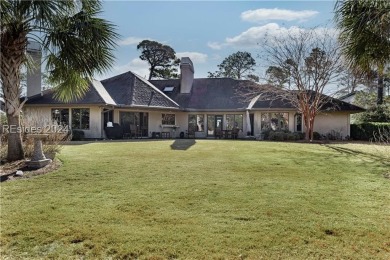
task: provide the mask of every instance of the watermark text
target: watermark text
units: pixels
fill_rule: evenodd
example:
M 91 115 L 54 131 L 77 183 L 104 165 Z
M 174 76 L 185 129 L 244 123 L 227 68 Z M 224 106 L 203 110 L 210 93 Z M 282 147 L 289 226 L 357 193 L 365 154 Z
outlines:
M 48 134 L 59 133 L 68 133 L 70 130 L 69 126 L 57 125 L 34 126 L 28 126 L 6 125 L 2 125 L 0 129 L 0 133 L 7 134 L 11 133 L 14 134 L 39 134 L 44 133 Z

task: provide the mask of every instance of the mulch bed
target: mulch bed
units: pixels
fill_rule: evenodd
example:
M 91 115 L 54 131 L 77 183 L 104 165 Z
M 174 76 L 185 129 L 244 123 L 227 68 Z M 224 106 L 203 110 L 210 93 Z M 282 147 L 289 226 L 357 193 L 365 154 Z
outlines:
M 58 169 L 62 164 L 60 160 L 56 159 L 54 159 L 51 163 L 42 168 L 34 170 L 33 169 L 29 169 L 26 165 L 26 160 L 21 160 L 10 163 L 6 163 L 2 165 L 1 164 L 0 173 L 0 182 L 8 181 L 12 181 L 31 178 L 32 177 L 49 173 L 54 171 Z M 19 170 L 23 172 L 23 176 L 16 175 L 16 172 L 19 171 Z

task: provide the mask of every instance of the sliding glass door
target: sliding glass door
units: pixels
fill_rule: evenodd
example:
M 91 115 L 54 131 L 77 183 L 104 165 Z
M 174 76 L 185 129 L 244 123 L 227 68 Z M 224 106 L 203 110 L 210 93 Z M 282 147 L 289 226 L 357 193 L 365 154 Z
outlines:
M 124 134 L 128 134 L 133 137 L 148 137 L 148 113 L 142 112 L 120 112 L 120 125 L 122 126 Z
M 215 136 L 215 132 L 221 132 L 223 128 L 223 115 L 208 115 L 207 118 L 207 135 L 210 136 Z

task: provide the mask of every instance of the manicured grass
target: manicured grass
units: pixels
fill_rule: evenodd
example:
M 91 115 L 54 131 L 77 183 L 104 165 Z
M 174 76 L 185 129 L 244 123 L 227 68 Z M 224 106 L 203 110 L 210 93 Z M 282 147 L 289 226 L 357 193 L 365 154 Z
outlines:
M 1 257 L 6 258 L 88 258 L 197 259 L 390 259 L 390 180 L 383 175 L 389 171 L 389 164 L 367 145 L 331 145 L 211 140 L 171 140 L 165 141 L 97 143 L 65 146 L 60 157 L 63 165 L 58 171 L 30 179 L 1 183 Z

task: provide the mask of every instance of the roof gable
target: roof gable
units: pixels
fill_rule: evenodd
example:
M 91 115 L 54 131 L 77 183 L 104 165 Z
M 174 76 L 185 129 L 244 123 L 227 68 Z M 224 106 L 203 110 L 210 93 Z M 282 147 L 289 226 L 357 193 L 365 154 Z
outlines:
M 117 104 L 126 105 L 130 105 L 132 104 L 132 100 L 130 97 L 132 96 L 132 92 L 133 88 L 132 87 L 134 84 L 134 75 L 129 72 L 127 72 L 101 81 L 102 84 L 108 93 L 116 103 Z
M 116 105 L 116 103 L 109 94 L 101 83 L 101 82 L 96 80 L 92 80 L 92 84 L 97 92 L 98 92 L 99 96 L 104 100 L 106 104 L 115 105 Z
M 128 72 L 102 81 L 102 84 L 107 91 L 118 105 L 127 106 L 159 107 L 168 108 L 177 108 L 180 106 L 178 104 L 163 93 L 149 82 L 145 80 L 141 77 L 131 72 Z

